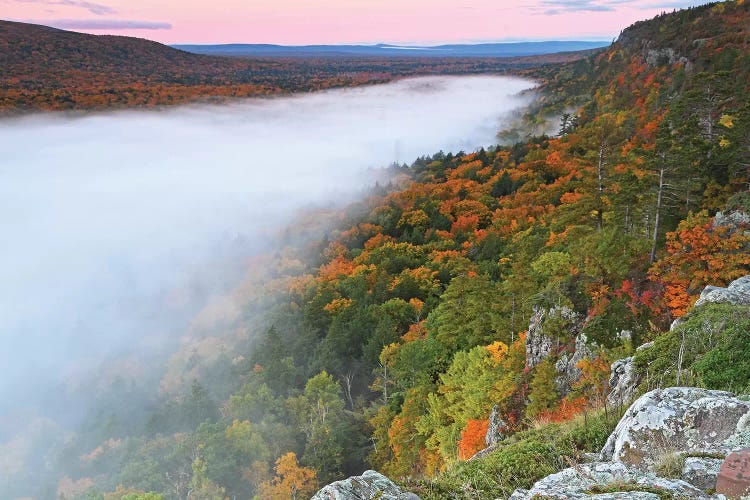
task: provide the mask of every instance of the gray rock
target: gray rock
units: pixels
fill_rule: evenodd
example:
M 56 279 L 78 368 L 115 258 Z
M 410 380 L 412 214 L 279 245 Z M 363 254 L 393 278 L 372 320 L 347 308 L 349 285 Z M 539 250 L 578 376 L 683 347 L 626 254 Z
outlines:
M 633 357 L 628 357 L 614 362 L 611 366 L 611 373 L 609 383 L 611 390 L 607 398 L 609 404 L 613 406 L 621 406 L 629 403 L 633 398 L 637 389 L 639 381 L 637 378 L 633 360 Z
M 626 330 L 621 330 L 617 335 L 620 340 L 624 342 L 631 341 L 633 337 L 633 334 L 631 330 L 630 330 L 624 329 Z
M 403 492 L 398 486 L 385 476 L 373 470 L 368 470 L 360 476 L 354 476 L 344 480 L 334 482 L 324 487 L 313 496 L 310 500 L 419 500 L 418 496 L 412 493 Z
M 569 333 L 571 337 L 577 337 L 582 325 L 582 320 L 579 315 L 566 306 L 549 309 L 535 307 L 534 312 L 531 318 L 526 339 L 526 360 L 528 368 L 533 368 L 550 355 L 555 341 L 551 332 L 545 332 L 545 322 L 550 319 L 558 319 L 567 324 Z
M 750 224 L 750 215 L 742 211 L 732 211 L 727 213 L 719 212 L 714 216 L 713 227 L 727 227 L 731 234 L 741 229 L 746 229 Z
M 636 348 L 636 352 L 639 352 L 650 348 L 654 346 L 654 342 L 652 341 L 643 344 Z
M 593 355 L 587 344 L 587 339 L 584 333 L 580 333 L 575 339 L 575 351 L 571 354 L 562 354 L 555 365 L 556 371 L 558 375 L 555 379 L 556 388 L 560 396 L 563 397 L 569 393 L 574 382 L 580 379 L 582 373 L 577 364 L 582 360 Z
M 663 453 L 724 452 L 750 445 L 750 402 L 739 400 L 732 393 L 693 388 L 674 387 L 662 390 L 657 389 L 642 396 L 632 404 L 608 439 L 600 454 L 601 460 L 627 463 L 640 468 L 651 469 Z
M 715 489 L 720 468 L 724 460 L 722 459 L 694 457 L 686 457 L 683 468 L 681 478 L 685 481 L 702 490 L 706 491 Z
M 590 464 L 584 464 L 569 468 L 540 480 L 522 496 L 518 496 L 513 500 L 529 500 L 535 497 L 539 497 L 555 499 L 620 499 L 657 500 L 659 496 L 645 491 L 617 492 L 592 494 L 591 490 L 595 487 L 610 487 L 617 484 L 625 484 L 647 488 L 662 488 L 677 498 L 690 499 L 707 499 L 716 498 L 705 493 L 684 481 L 661 478 L 651 473 L 641 471 L 621 463 L 610 463 L 598 462 Z
M 599 454 L 597 453 L 592 453 L 586 452 L 581 455 L 580 460 L 583 463 L 591 463 L 598 462 L 599 460 Z
M 524 489 L 516 489 L 510 496 L 507 500 L 523 500 L 527 498 L 528 498 L 528 490 Z
M 750 305 L 750 274 L 733 281 L 725 288 L 711 286 L 707 286 L 702 292 L 694 307 L 699 307 L 708 303 L 727 303 L 735 305 Z
M 489 418 L 489 423 L 487 432 L 485 438 L 486 445 L 489 447 L 495 445 L 505 439 L 505 434 L 507 430 L 507 424 L 501 417 L 499 413 L 499 409 L 496 404 L 492 409 Z
M 672 65 L 679 62 L 685 66 L 686 70 L 690 70 L 692 67 L 692 63 L 685 57 L 679 55 L 672 47 L 665 47 L 667 48 L 655 49 L 645 49 L 645 62 L 650 66 Z M 645 45 L 651 45 L 649 42 Z
M 580 378 L 581 372 L 577 365 L 583 359 L 591 356 L 591 351 L 588 346 L 586 336 L 580 332 L 584 323 L 582 317 L 566 306 L 549 309 L 535 308 L 530 322 L 526 339 L 526 361 L 529 368 L 534 367 L 550 356 L 557 355 L 561 347 L 566 347 L 571 351 L 561 353 L 555 362 L 556 375 L 555 382 L 558 393 L 562 398 L 570 392 L 572 384 Z M 565 332 L 555 331 L 548 331 L 547 325 L 550 320 L 563 328 Z M 561 346 L 559 337 L 562 332 L 567 340 L 565 345 Z M 569 345 L 570 339 L 574 339 L 574 345 Z

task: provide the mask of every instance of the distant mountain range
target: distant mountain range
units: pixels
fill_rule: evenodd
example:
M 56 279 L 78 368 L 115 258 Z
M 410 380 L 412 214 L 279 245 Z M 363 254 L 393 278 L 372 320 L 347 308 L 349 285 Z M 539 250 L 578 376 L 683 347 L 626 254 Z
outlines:
M 319 45 L 289 46 L 266 44 L 236 44 L 202 45 L 178 44 L 171 47 L 198 54 L 243 57 L 274 56 L 299 57 L 318 56 L 360 56 L 469 57 L 516 57 L 548 54 L 596 49 L 610 45 L 609 41 L 544 41 L 536 42 L 461 44 L 416 47 L 385 44 L 369 45 Z

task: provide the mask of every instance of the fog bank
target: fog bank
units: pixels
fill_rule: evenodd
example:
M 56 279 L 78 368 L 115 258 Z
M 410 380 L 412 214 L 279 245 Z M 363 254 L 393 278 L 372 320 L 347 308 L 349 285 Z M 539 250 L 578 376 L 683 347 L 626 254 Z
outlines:
M 202 295 L 225 288 L 233 272 L 213 264 L 263 248 L 263 229 L 286 222 L 293 212 L 311 204 L 342 200 L 368 182 L 363 170 L 412 160 L 421 155 L 491 145 L 508 114 L 526 103 L 517 94 L 533 84 L 512 77 L 420 77 L 385 85 L 223 105 L 81 116 L 43 115 L 0 121 L 0 284 L 0 364 L 4 369 L 0 384 L 0 439 L 4 420 L 34 399 L 45 397 L 43 387 L 53 387 L 61 376 L 151 335 L 155 330 L 178 329 L 180 319 L 188 316 L 190 303 L 166 307 L 162 298 L 166 291 L 198 279 Z

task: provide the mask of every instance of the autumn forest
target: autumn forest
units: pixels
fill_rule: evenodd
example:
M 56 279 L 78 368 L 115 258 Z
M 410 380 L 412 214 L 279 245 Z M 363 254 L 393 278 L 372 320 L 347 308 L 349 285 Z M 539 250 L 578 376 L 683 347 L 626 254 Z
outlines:
M 229 322 L 184 346 L 164 367 L 159 396 L 121 377 L 108 385 L 80 428 L 61 448 L 54 467 L 61 481 L 43 487 L 61 498 L 131 499 L 308 498 L 326 483 L 375 468 L 422 498 L 503 498 L 603 445 L 622 409 L 608 405 L 610 365 L 648 341 L 666 342 L 671 323 L 686 314 L 706 285 L 722 286 L 750 272 L 750 4 L 739 0 L 676 11 L 630 26 L 605 50 L 544 64 L 484 59 L 386 60 L 258 60 L 250 74 L 247 60 L 161 54 L 175 69 L 162 73 L 123 67 L 93 81 L 83 69 L 64 68 L 59 89 L 16 70 L 0 77 L 0 106 L 3 110 L 89 108 L 181 102 L 200 96 L 248 96 L 376 83 L 415 74 L 508 72 L 537 80 L 536 98 L 498 138 L 498 145 L 476 151 L 438 152 L 386 168 L 386 177 L 347 208 L 304 215 L 284 234 L 304 234 L 313 218 L 322 231 L 311 238 L 285 238 L 277 251 L 257 257 L 243 282 L 226 297 L 242 306 Z M 693 384 L 716 389 L 749 390 L 750 365 L 735 364 L 731 378 L 719 376 L 727 367 L 706 359 L 692 367 Z M 490 413 L 502 421 L 507 439 L 487 455 L 468 461 L 486 447 Z M 539 359 L 528 336 L 532 324 L 555 341 Z M 665 383 L 652 372 L 643 390 Z M 54 44 L 57 33 L 49 32 L 38 44 Z M 674 376 L 666 364 L 661 378 Z M 44 64 L 59 68 L 52 55 Z M 2 24 L 3 33 L 19 28 Z M 570 366 L 564 378 L 559 366 Z

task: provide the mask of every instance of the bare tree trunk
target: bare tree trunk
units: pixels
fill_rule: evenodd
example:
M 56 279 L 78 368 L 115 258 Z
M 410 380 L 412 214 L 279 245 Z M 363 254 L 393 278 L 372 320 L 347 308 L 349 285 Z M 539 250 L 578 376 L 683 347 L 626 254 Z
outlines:
M 650 257 L 650 263 L 652 264 L 655 262 L 660 224 L 661 214 L 663 203 L 663 194 L 665 185 L 664 178 L 666 168 L 662 166 L 659 170 L 659 184 L 657 196 L 657 201 L 655 213 L 652 247 Z
M 342 377 L 347 398 L 349 402 L 350 409 L 354 409 L 354 405 L 352 395 L 352 388 L 354 376 L 351 370 L 347 374 Z
M 512 302 L 511 323 L 511 343 L 515 341 L 515 323 L 516 305 L 515 294 L 512 294 Z
M 678 355 L 678 361 L 676 381 L 676 385 L 680 387 L 682 365 L 684 354 L 685 336 L 684 327 L 681 333 L 681 338 L 680 347 Z
M 603 194 L 604 190 L 603 179 L 604 154 L 606 142 L 603 131 L 602 132 L 598 157 L 597 170 L 598 181 L 597 220 L 597 229 L 601 231 L 603 224 Z

